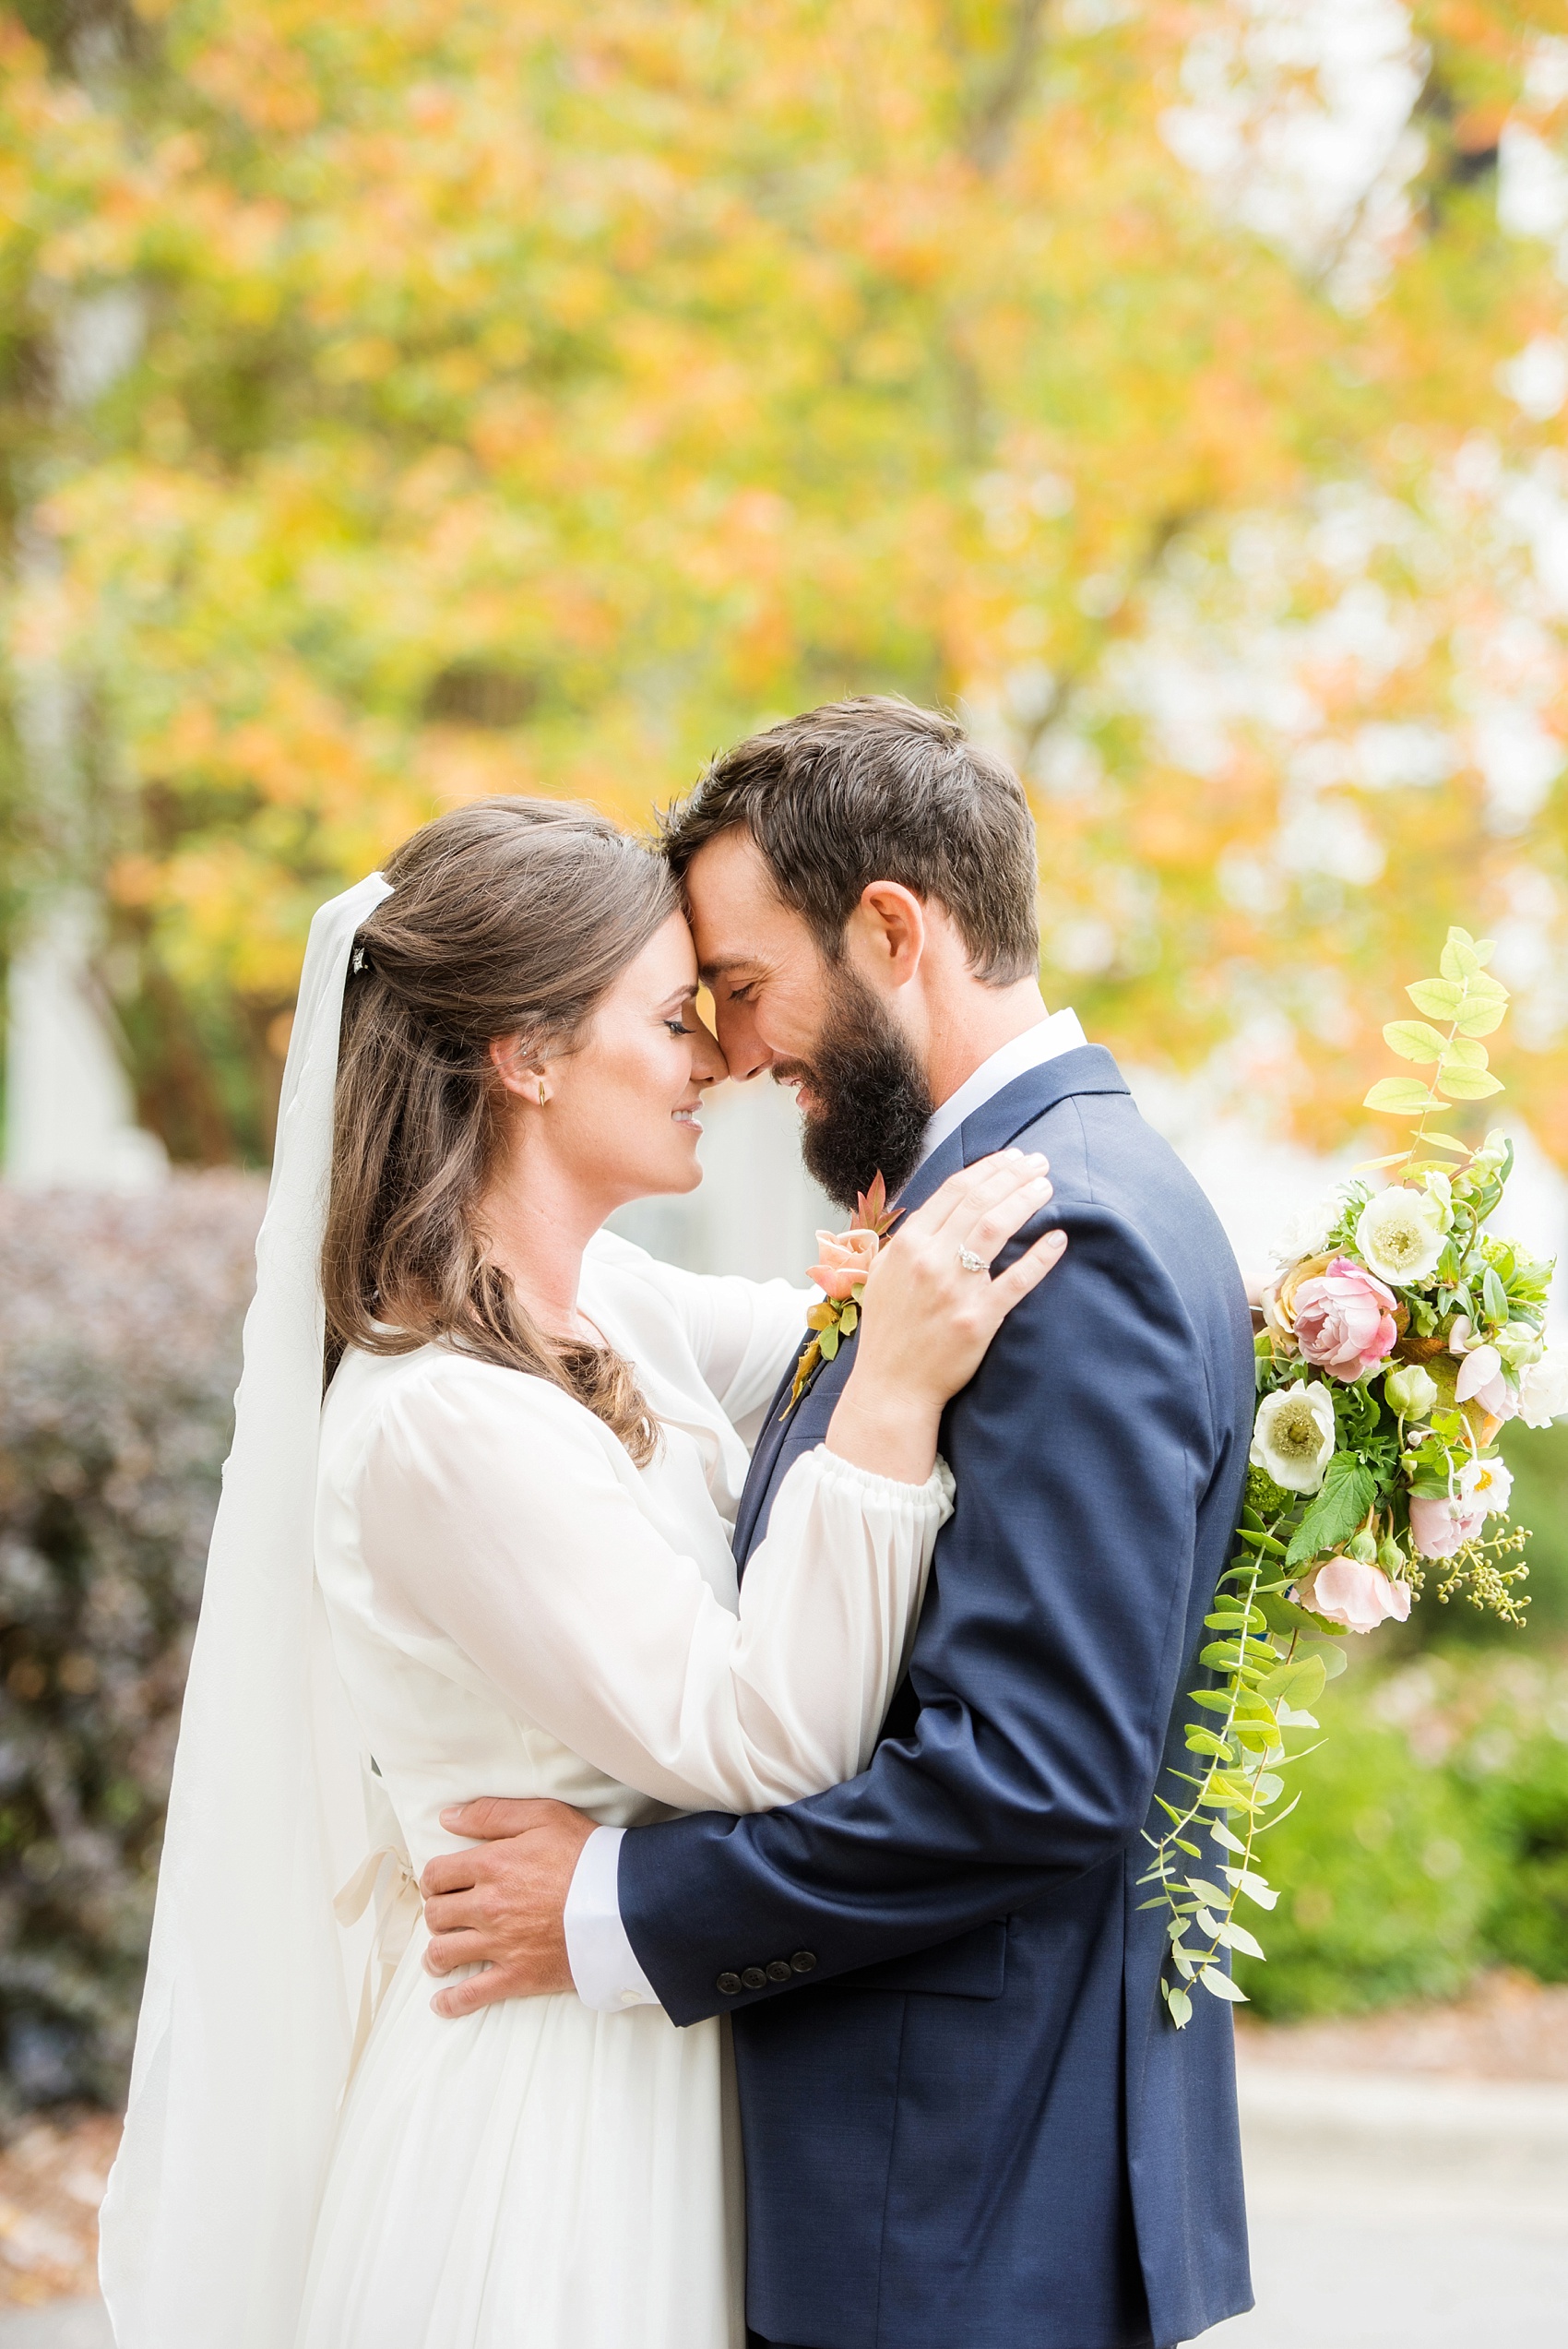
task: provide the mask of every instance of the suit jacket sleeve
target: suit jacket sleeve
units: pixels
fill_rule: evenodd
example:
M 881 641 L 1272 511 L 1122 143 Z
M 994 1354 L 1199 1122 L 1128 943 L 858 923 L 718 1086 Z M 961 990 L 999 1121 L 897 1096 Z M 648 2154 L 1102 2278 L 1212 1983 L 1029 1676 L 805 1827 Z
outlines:
M 920 1712 L 909 1735 L 885 1737 L 860 1777 L 789 1807 L 739 1819 L 709 1813 L 631 1831 L 622 1846 L 618 1895 L 630 1940 L 668 2012 L 681 2023 L 795 1988 L 799 1978 L 735 1998 L 716 1990 L 717 1976 L 806 1949 L 814 1954 L 814 1982 L 941 1942 L 1043 1896 L 1123 1849 L 1146 1820 L 1182 1663 L 1198 1505 L 1214 1473 L 1219 1447 L 1203 1348 L 1172 1282 L 1128 1225 L 1094 1204 L 1059 1202 L 1051 1213 L 1070 1236 L 1062 1264 L 1005 1322 L 974 1382 L 948 1407 L 941 1444 L 956 1477 L 956 1512 L 943 1532 L 909 1672 Z

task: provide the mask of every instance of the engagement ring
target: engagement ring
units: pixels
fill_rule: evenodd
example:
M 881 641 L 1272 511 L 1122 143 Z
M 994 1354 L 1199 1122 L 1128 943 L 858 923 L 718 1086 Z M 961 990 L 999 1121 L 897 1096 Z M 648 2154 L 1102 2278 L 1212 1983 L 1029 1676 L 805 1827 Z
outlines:
M 988 1260 L 968 1248 L 959 1250 L 958 1258 L 961 1268 L 969 1272 L 989 1272 L 990 1268 Z

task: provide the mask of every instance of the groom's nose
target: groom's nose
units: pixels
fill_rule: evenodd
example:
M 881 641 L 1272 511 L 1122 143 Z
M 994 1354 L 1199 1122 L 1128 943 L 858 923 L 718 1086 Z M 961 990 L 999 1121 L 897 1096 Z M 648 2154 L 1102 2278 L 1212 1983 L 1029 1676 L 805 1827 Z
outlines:
M 731 1002 L 717 1008 L 717 1035 L 731 1079 L 742 1083 L 770 1069 L 780 1056 L 768 1045 L 760 1032 L 754 1006 Z

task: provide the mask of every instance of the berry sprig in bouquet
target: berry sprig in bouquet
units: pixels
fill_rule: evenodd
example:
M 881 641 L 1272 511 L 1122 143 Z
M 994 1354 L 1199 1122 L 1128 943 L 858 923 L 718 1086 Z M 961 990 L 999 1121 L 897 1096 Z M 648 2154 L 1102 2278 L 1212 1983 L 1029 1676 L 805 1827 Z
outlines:
M 1168 1909 L 1172 1978 L 1160 1985 L 1178 2028 L 1191 2018 L 1191 1985 L 1241 2002 L 1222 1952 L 1265 1955 L 1254 1935 L 1236 1921 L 1241 1898 L 1267 1911 L 1277 1899 L 1258 1862 L 1258 1839 L 1284 1817 L 1282 1768 L 1315 1749 L 1298 1738 L 1319 1728 L 1310 1706 L 1346 1661 L 1336 1641 L 1408 1615 L 1430 1586 L 1442 1604 L 1459 1595 L 1516 1626 L 1523 1622 L 1526 1533 L 1508 1522 L 1511 1475 L 1495 1445 L 1508 1418 L 1541 1426 L 1568 1407 L 1568 1358 L 1549 1353 L 1542 1338 L 1552 1268 L 1488 1229 L 1513 1168 L 1513 1145 L 1496 1131 L 1473 1150 L 1431 1121 L 1501 1091 L 1482 1040 L 1502 1024 L 1509 995 L 1487 971 L 1492 945 L 1451 929 L 1438 975 L 1407 990 L 1422 1019 L 1392 1021 L 1383 1032 L 1395 1054 L 1431 1076 L 1388 1078 L 1371 1090 L 1367 1108 L 1417 1120 L 1409 1145 L 1358 1175 L 1296 1226 L 1278 1247 L 1255 1344 L 1259 1396 L 1239 1544 L 1205 1622 L 1216 1636 L 1200 1655 L 1211 1683 L 1189 1695 L 1204 1718 L 1185 1729 L 1192 1771 L 1177 1772 L 1179 1799 L 1156 1796 L 1170 1825 L 1153 1843 L 1150 1905 Z

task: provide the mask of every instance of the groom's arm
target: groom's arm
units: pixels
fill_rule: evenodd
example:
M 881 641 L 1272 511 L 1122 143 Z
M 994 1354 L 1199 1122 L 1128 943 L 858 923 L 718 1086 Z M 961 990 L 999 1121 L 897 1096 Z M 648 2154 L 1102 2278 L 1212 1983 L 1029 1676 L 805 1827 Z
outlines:
M 809 1953 L 814 1982 L 945 1940 L 1087 1872 L 1126 1845 L 1146 1817 L 1186 1647 L 1197 1508 L 1215 1467 L 1217 1441 L 1201 1345 L 1169 1277 L 1124 1224 L 1092 1207 L 1062 1203 L 1070 1245 L 1056 1274 L 1008 1318 L 975 1381 L 950 1407 L 942 1439 L 957 1484 L 956 1513 L 942 1535 L 910 1674 L 921 1710 L 911 1735 L 885 1741 L 858 1779 L 786 1808 L 738 1818 L 708 1814 L 630 1831 L 620 1845 L 617 1898 L 632 1950 L 668 2012 L 682 2023 L 798 1986 L 801 1973 L 735 1991 L 735 1978 Z

